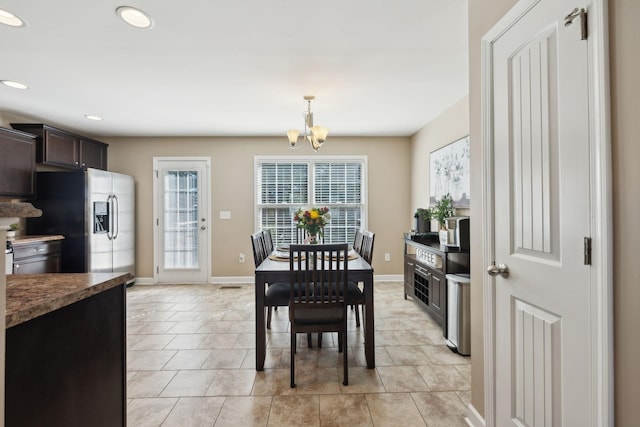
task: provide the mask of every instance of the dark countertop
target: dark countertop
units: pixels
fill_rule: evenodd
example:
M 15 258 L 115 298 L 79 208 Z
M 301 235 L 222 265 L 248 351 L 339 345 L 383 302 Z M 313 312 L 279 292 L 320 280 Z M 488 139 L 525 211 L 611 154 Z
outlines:
M 6 328 L 12 327 L 107 290 L 133 279 L 133 275 L 129 273 L 53 273 L 51 274 L 12 275 L 7 275 Z
M 59 235 L 20 235 L 10 240 L 13 246 L 18 246 L 22 244 L 26 244 L 33 243 L 49 241 L 63 240 L 65 236 Z

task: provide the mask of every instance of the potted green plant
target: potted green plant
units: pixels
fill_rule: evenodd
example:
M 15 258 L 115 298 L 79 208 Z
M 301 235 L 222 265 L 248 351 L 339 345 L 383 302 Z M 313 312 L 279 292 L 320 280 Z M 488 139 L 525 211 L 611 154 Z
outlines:
M 9 229 L 7 232 L 7 237 L 11 238 L 15 237 L 16 233 L 16 231 L 20 229 L 20 224 L 18 223 L 13 223 L 9 225 Z
M 426 233 L 430 231 L 430 222 L 433 218 L 433 214 L 432 209 L 428 208 L 418 208 L 413 216 L 416 220 L 416 233 Z
M 449 193 L 441 198 L 433 209 L 433 215 L 435 219 L 437 219 L 440 228 L 439 235 L 440 244 L 444 244 L 448 243 L 448 232 L 446 228 L 446 220 L 447 218 L 455 216 L 455 209 L 453 205 L 453 201 Z

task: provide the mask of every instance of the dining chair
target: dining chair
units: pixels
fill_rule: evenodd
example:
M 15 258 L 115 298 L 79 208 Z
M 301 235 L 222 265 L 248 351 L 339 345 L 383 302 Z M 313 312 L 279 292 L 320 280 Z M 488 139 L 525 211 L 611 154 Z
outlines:
M 272 310 L 277 310 L 278 306 L 288 306 L 288 285 L 285 281 L 281 283 L 273 283 L 267 284 L 267 290 L 265 295 L 265 299 L 267 310 L 267 319 L 266 323 L 267 329 L 271 329 Z M 274 250 L 272 236 L 269 230 L 261 230 L 260 232 L 262 245 L 261 248 L 263 256 L 263 260 L 267 258 Z
M 336 332 L 338 336 L 338 350 L 343 353 L 343 384 L 348 386 L 347 327 L 347 320 L 346 311 L 347 303 L 345 298 L 348 279 L 348 244 L 316 244 L 312 245 L 290 245 L 289 273 L 290 279 L 289 311 L 291 342 L 291 375 L 290 379 L 292 388 L 296 387 L 295 380 L 295 369 L 296 337 L 298 333 L 311 333 Z
M 255 266 L 257 267 L 263 262 L 266 257 L 264 249 L 263 235 L 262 231 L 251 234 L 251 241 L 252 247 Z
M 370 231 L 366 230 L 362 232 L 363 237 L 362 238 L 362 247 L 359 253 L 364 258 L 367 263 L 371 264 L 373 255 L 374 241 L 375 237 L 375 233 Z
M 358 229 L 356 232 L 354 237 L 353 248 L 356 252 L 360 253 L 360 252 L 362 248 L 362 244 L 363 238 L 362 231 Z
M 354 248 L 364 260 L 371 265 L 373 252 L 373 246 L 375 237 L 375 233 L 368 231 L 358 231 L 354 240 Z M 360 316 L 359 312 L 362 311 L 362 315 L 364 318 L 365 314 L 364 295 L 357 282 L 349 282 L 347 293 L 349 303 L 356 306 L 355 317 L 357 327 L 360 327 Z M 358 242 L 358 233 L 360 234 Z M 359 306 L 361 310 L 357 310 Z
M 267 289 L 265 293 L 265 305 L 267 309 L 267 316 L 266 325 L 267 329 L 271 329 L 272 310 L 280 306 L 288 306 L 289 302 L 289 286 L 288 282 L 267 283 Z M 273 252 L 271 236 L 270 232 L 263 230 L 251 235 L 251 239 L 255 265 L 256 268 Z

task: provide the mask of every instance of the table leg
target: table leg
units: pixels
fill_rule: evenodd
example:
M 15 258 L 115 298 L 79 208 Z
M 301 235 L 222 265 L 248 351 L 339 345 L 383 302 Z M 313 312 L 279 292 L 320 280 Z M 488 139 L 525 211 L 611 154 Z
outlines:
M 256 273 L 255 278 L 255 307 L 256 311 L 255 315 L 256 329 L 256 371 L 264 371 L 264 366 L 266 354 L 266 340 L 265 305 L 265 279 L 262 273 Z
M 371 369 L 375 368 L 375 344 L 374 309 L 373 286 L 373 273 L 364 280 L 364 285 L 363 292 L 364 290 L 365 312 L 364 320 L 365 326 L 365 355 L 367 363 L 367 367 Z

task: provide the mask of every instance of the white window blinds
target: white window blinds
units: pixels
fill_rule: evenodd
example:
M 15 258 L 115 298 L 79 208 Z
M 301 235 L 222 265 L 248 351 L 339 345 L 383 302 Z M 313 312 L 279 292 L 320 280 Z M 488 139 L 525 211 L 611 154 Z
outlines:
M 293 221 L 294 212 L 300 208 L 328 206 L 330 210 L 331 218 L 324 231 L 324 243 L 352 242 L 356 231 L 364 227 L 365 222 L 364 173 L 365 162 L 363 158 L 335 160 L 324 158 L 320 160 L 266 160 L 256 159 L 257 194 L 257 227 L 270 231 L 276 245 L 286 243 L 294 243 L 296 239 L 296 227 Z

